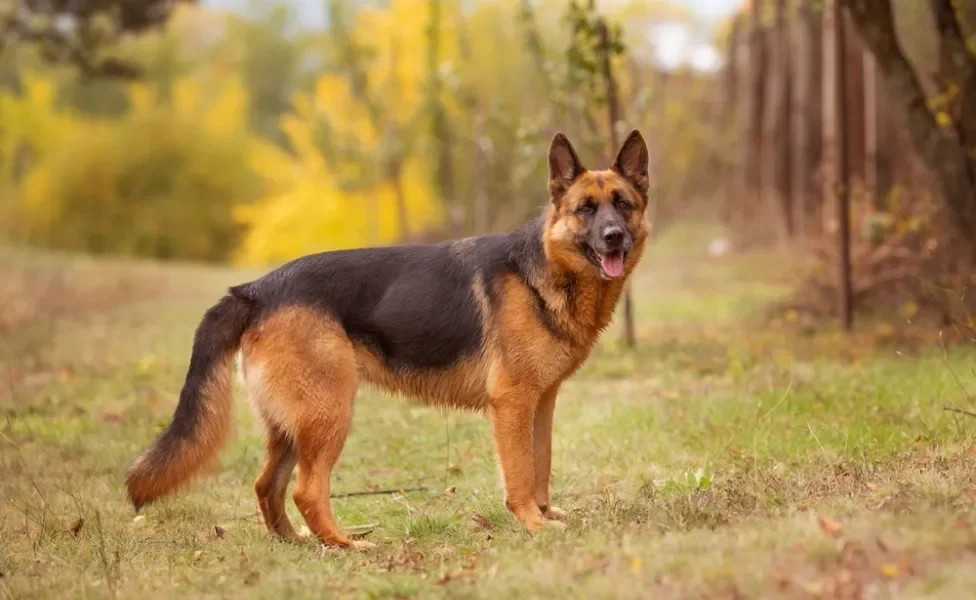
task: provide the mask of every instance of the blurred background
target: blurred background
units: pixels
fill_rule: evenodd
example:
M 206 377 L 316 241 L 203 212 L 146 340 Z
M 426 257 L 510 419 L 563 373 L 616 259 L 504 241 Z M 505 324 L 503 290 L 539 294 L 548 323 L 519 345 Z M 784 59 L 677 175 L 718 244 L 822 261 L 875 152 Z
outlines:
M 723 227 L 710 246 L 715 254 L 786 243 L 811 260 L 801 309 L 830 313 L 844 293 L 866 304 L 931 296 L 931 285 L 958 290 L 967 286 L 976 215 L 974 11 L 950 0 L 860 0 L 834 1 L 640 0 L 366 0 L 210 1 L 7 0 L 0 18 L 0 239 L 3 243 L 92 253 L 266 266 L 314 251 L 500 232 L 532 216 L 545 204 L 546 148 L 555 131 L 566 131 L 589 166 L 606 166 L 621 136 L 638 127 L 651 145 L 654 176 L 652 217 L 659 232 L 680 221 L 711 222 Z M 835 198 L 853 221 L 838 221 Z M 873 39 L 861 38 L 864 23 L 874 24 Z M 941 305 L 939 318 L 964 318 Z

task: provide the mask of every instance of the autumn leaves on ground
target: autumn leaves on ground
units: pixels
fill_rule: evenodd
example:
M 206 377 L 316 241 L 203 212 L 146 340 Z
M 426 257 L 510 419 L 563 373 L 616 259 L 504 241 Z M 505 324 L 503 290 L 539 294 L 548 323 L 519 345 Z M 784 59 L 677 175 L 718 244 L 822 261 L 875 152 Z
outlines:
M 261 525 L 251 488 L 263 455 L 260 433 L 239 390 L 236 435 L 211 477 L 136 516 L 124 500 L 123 476 L 128 463 L 170 419 L 186 367 L 192 332 L 203 310 L 229 285 L 253 277 L 256 272 L 46 255 L 4 249 L 0 257 L 2 368 L 0 462 L 0 590 L 3 597 L 365 597 L 962 597 L 976 585 L 976 471 L 972 468 L 976 427 L 976 350 L 972 344 L 895 344 L 884 329 L 866 323 L 846 337 L 824 324 L 805 328 L 763 317 L 765 307 L 790 293 L 794 268 L 784 253 L 710 258 L 703 249 L 707 239 L 685 226 L 656 242 L 634 283 L 640 339 L 637 351 L 623 352 L 612 329 L 586 367 L 565 386 L 557 411 L 554 438 L 554 500 L 571 513 L 567 530 L 526 536 L 502 506 L 487 420 L 473 415 L 438 412 L 368 391 L 358 397 L 353 430 L 334 478 L 338 519 L 347 528 L 361 527 L 378 548 L 368 553 L 335 552 L 273 541 Z

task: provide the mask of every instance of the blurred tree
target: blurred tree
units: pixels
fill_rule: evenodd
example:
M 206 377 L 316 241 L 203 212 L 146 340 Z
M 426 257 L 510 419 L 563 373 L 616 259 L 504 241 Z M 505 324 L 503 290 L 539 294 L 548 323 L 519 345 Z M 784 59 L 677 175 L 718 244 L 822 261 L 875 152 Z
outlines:
M 810 232 L 817 222 L 818 206 L 817 178 L 821 157 L 821 135 L 822 13 L 814 4 L 816 0 L 800 0 L 794 26 L 795 41 L 793 55 L 794 82 L 791 88 L 793 99 L 791 104 L 793 149 L 792 154 L 791 185 L 794 228 L 800 236 Z
M 844 13 L 840 0 L 827 0 L 825 7 L 824 26 L 824 71 L 824 155 L 831 163 L 824 181 L 824 206 L 834 203 L 837 232 L 837 268 L 838 312 L 843 328 L 849 331 L 852 325 L 852 291 L 850 255 L 850 209 L 851 181 L 849 149 L 847 141 L 848 117 L 846 68 L 848 64 Z
M 863 38 L 873 52 L 880 69 L 884 72 L 888 90 L 906 111 L 909 131 L 918 151 L 939 179 L 946 202 L 952 211 L 961 232 L 969 239 L 976 239 L 976 50 L 972 41 L 964 36 L 962 22 L 972 8 L 961 2 L 955 8 L 951 0 L 931 0 L 940 36 L 940 55 L 946 59 L 939 62 L 938 80 L 942 82 L 942 92 L 933 96 L 927 95 L 920 79 L 907 59 L 896 32 L 890 0 L 840 0 L 849 10 Z
M 263 136 L 278 143 L 284 143 L 286 138 L 278 126 L 280 117 L 290 108 L 292 97 L 296 90 L 310 88 L 314 80 L 312 72 L 306 65 L 314 55 L 310 52 L 311 42 L 309 34 L 302 35 L 294 31 L 296 23 L 294 6 L 280 2 L 255 6 L 254 12 L 245 18 L 229 17 L 229 28 L 224 38 L 227 52 L 234 56 L 234 68 L 239 69 L 252 100 L 251 121 L 253 128 Z
M 745 142 L 742 146 L 742 184 L 744 221 L 749 223 L 762 205 L 761 174 L 762 156 L 769 150 L 763 148 L 762 124 L 764 113 L 766 109 L 765 92 L 768 55 L 762 19 L 762 7 L 761 0 L 752 0 L 750 6 L 749 35 L 749 86 L 746 98 L 747 110 L 747 122 Z
M 768 73 L 769 81 L 766 92 L 766 107 L 763 128 L 764 145 L 767 150 L 763 156 L 763 187 L 769 200 L 768 204 L 779 208 L 782 232 L 788 238 L 793 236 L 793 216 L 791 206 L 790 154 L 792 149 L 790 139 L 789 114 L 790 90 L 792 76 L 791 61 L 792 53 L 788 28 L 786 0 L 774 0 L 774 24 L 768 35 L 770 46 Z
M 105 120 L 57 109 L 52 99 L 52 88 L 42 80 L 28 80 L 28 93 L 21 100 L 9 94 L 0 98 L 4 108 L 20 109 L 22 135 L 3 138 L 16 144 L 18 138 L 32 142 L 36 161 L 20 183 L 14 210 L 19 229 L 15 234 L 16 241 L 47 247 L 90 252 L 215 261 L 226 260 L 238 244 L 242 230 L 231 214 L 234 206 L 247 203 L 261 193 L 261 182 L 246 167 L 253 139 L 247 130 L 247 95 L 240 81 L 230 77 L 210 87 L 189 78 L 176 82 L 168 99 L 160 98 L 153 84 L 131 84 L 127 91 L 132 109 L 124 118 Z
M 178 2 L 193 2 L 194 0 L 5 0 L 0 7 L 0 49 L 6 46 L 24 43 L 37 45 L 46 60 L 56 63 L 73 65 L 86 77 L 101 76 L 131 78 L 141 73 L 138 65 L 113 54 L 115 47 L 124 36 L 141 33 L 161 26 L 167 21 Z

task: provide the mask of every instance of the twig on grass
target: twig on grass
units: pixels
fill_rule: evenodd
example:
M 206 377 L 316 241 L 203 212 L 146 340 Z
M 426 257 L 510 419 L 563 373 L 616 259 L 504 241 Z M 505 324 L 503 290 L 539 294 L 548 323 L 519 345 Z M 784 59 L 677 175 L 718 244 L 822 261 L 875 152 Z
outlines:
M 952 407 L 944 407 L 944 411 L 952 412 L 976 418 L 976 412 L 966 410 Z
M 415 486 L 417 487 L 399 488 L 393 488 L 374 490 L 368 490 L 348 492 L 330 495 L 330 498 L 340 498 L 360 496 L 379 495 L 385 495 L 417 491 L 428 491 L 428 488 L 423 486 Z

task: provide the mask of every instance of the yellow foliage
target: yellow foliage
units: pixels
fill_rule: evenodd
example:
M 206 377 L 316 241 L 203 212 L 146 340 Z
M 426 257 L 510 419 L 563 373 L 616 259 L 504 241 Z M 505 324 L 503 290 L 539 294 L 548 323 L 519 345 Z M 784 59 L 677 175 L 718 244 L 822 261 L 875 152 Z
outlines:
M 235 212 L 240 222 L 247 227 L 247 234 L 236 255 L 237 263 L 261 265 L 281 262 L 309 253 L 396 242 L 401 233 L 397 217 L 395 188 L 388 181 L 373 188 L 355 192 L 342 191 L 329 169 L 292 168 L 285 170 L 293 175 L 290 181 L 284 181 L 259 202 L 249 206 L 239 206 Z M 418 159 L 410 159 L 404 167 L 402 183 L 408 221 L 413 230 L 441 223 L 441 208 L 433 193 L 425 170 Z M 371 231 L 376 231 L 377 239 L 371 239 Z M 270 156 L 264 148 L 260 156 Z
M 154 87 L 142 83 L 125 88 L 132 110 L 120 118 L 107 119 L 57 112 L 53 102 L 54 90 L 48 81 L 29 81 L 21 98 L 8 92 L 0 97 L 4 114 L 17 114 L 16 123 L 25 129 L 12 137 L 7 130 L 0 139 L 6 145 L 27 139 L 32 151 L 30 168 L 13 195 L 18 224 L 17 238 L 32 244 L 59 248 L 171 258 L 221 260 L 228 256 L 238 242 L 240 227 L 231 214 L 231 207 L 261 195 L 261 181 L 246 165 L 253 139 L 247 131 L 247 96 L 238 80 L 228 79 L 208 89 L 189 79 L 176 81 L 169 102 L 165 102 Z
M 382 107 L 381 123 L 374 121 L 363 101 L 355 95 L 346 76 L 326 74 L 318 78 L 310 94 L 298 93 L 293 100 L 292 111 L 282 117 L 280 125 L 289 143 L 292 155 L 269 145 L 257 145 L 251 155 L 252 168 L 273 184 L 268 195 L 255 205 L 238 207 L 235 214 L 248 232 L 235 258 L 244 264 L 264 264 L 284 261 L 307 253 L 397 242 L 404 234 L 400 222 L 395 181 L 384 174 L 382 142 L 389 132 L 377 128 L 402 127 L 421 112 L 424 103 L 428 76 L 427 33 L 429 0 L 394 0 L 388 8 L 367 7 L 358 12 L 350 32 L 355 43 L 371 50 L 366 73 L 367 95 Z M 426 156 L 404 156 L 399 183 L 408 226 L 414 232 L 441 224 L 441 206 L 429 177 L 432 170 Z M 457 31 L 452 18 L 457 8 L 445 5 L 439 42 L 442 65 L 457 60 Z M 359 154 L 354 162 L 341 155 L 330 164 L 318 144 L 324 129 L 336 147 L 354 146 Z M 343 184 L 363 170 L 378 175 L 350 190 Z

